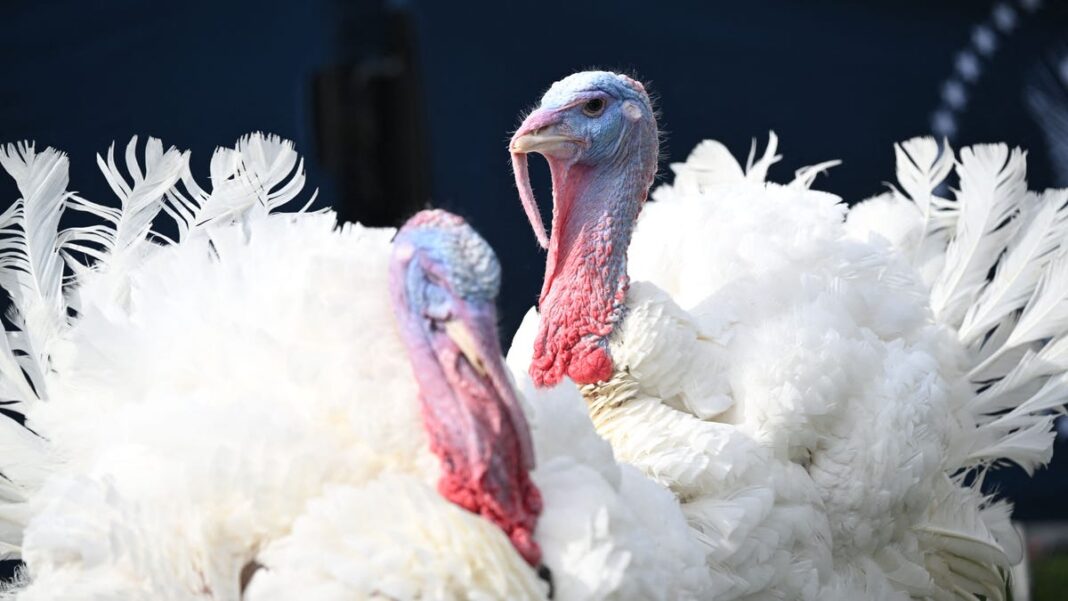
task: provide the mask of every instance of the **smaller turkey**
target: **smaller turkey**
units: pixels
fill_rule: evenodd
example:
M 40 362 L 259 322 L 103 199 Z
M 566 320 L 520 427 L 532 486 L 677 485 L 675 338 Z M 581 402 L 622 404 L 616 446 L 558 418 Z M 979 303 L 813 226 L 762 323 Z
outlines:
M 985 475 L 998 465 L 1014 462 L 1030 472 L 1051 458 L 1054 421 L 1068 394 L 1068 190 L 1027 191 L 1025 153 L 1000 144 L 954 150 L 921 137 L 896 146 L 899 187 L 850 209 L 838 196 L 810 189 L 816 176 L 837 161 L 802 169 L 786 185 L 768 181 L 769 170 L 780 158 L 774 133 L 761 156 L 753 147 L 744 167 L 718 141 L 703 141 L 646 203 L 657 170 L 659 138 L 655 111 L 642 83 L 621 74 L 593 71 L 573 74 L 553 84 L 514 134 L 510 149 L 519 197 L 539 242 L 549 251 L 538 311 L 530 311 L 511 346 L 532 352 L 528 368 L 534 386 L 549 391 L 581 385 L 594 424 L 622 459 L 674 492 L 704 548 L 713 585 L 706 593 L 713 599 L 1003 600 L 1010 566 L 1023 554 L 1005 502 L 981 492 Z M 551 170 L 553 202 L 552 236 L 546 235 L 527 172 L 529 153 L 543 154 Z M 959 181 L 951 199 L 939 192 L 955 169 Z
M 501 356 L 494 309 L 501 269 L 490 247 L 460 218 L 438 210 L 418 213 L 399 231 L 337 224 L 332 212 L 279 211 L 300 196 L 305 174 L 291 143 L 257 133 L 215 153 L 210 163 L 212 190 L 201 189 L 189 171 L 189 155 L 150 138 L 139 161 L 136 139 L 127 146 L 125 176 L 111 153 L 97 160 L 121 204 L 99 205 L 67 190 L 67 157 L 53 149 L 7 146 L 0 159 L 22 195 L 0 220 L 0 282 L 13 298 L 12 329 L 0 337 L 0 392 L 7 408 L 23 415 L 27 426 L 0 419 L 0 537 L 5 555 L 27 562 L 20 580 L 2 597 L 21 600 L 522 599 L 686 599 L 707 587 L 702 555 L 673 496 L 629 466 L 616 464 L 609 446 L 595 434 L 577 392 L 564 390 L 524 407 Z M 102 224 L 62 230 L 57 226 L 66 207 L 96 215 Z M 154 230 L 161 212 L 178 225 L 174 241 Z

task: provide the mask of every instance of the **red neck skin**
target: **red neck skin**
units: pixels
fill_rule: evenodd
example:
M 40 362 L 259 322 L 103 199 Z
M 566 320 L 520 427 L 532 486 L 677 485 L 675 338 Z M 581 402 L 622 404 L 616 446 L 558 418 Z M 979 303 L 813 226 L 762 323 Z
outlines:
M 539 566 L 542 552 L 533 537 L 542 505 L 541 496 L 528 471 L 533 460 L 522 447 L 520 428 L 527 428 L 527 423 L 515 424 L 492 386 L 476 374 L 470 364 L 457 358 L 455 348 L 438 351 L 438 357 L 448 374 L 443 379 L 421 378 L 420 399 L 424 424 L 430 440 L 430 449 L 440 459 L 441 473 L 437 486 L 439 492 L 445 499 L 493 522 L 507 535 L 516 549 L 532 566 Z M 451 389 L 457 382 L 464 388 L 458 394 Z M 434 369 L 438 365 L 426 365 L 425 368 Z M 456 402 L 442 401 L 451 398 Z
M 541 321 L 535 344 L 530 374 L 536 386 L 543 387 L 556 385 L 566 375 L 579 384 L 589 384 L 610 379 L 614 368 L 608 350 L 608 338 L 615 324 L 623 319 L 628 285 L 626 254 L 635 222 L 647 195 L 649 177 L 641 166 L 628 162 L 596 167 L 578 164 L 571 165 L 549 157 L 553 181 L 554 211 L 545 278 L 540 299 Z

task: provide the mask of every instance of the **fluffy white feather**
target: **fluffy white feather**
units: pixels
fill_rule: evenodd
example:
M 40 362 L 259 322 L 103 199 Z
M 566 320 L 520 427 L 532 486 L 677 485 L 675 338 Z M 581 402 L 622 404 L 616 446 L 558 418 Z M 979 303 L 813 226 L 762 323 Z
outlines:
M 37 389 L 43 393 L 47 385 L 44 380 L 51 351 L 66 329 L 66 307 L 62 293 L 63 264 L 57 243 L 57 229 L 68 193 L 68 161 L 66 156 L 51 148 L 37 153 L 33 144 L 23 144 L 0 147 L 0 164 L 15 181 L 21 196 L 3 216 L 0 243 L 0 283 L 12 298 L 12 320 L 20 332 L 9 334 L 8 346 L 23 353 L 16 358 L 20 367 L 26 371 Z M 4 370 L 11 380 L 19 380 L 9 366 Z
M 1008 244 L 1005 255 L 999 262 L 993 279 L 986 286 L 979 297 L 969 309 L 960 328 L 961 341 L 967 345 L 974 343 L 981 334 L 992 329 L 1013 312 L 1025 306 L 1038 283 L 1041 272 L 1037 267 L 1041 267 L 1053 257 L 1068 233 L 1068 190 L 1052 190 L 1040 195 L 1032 195 L 1021 204 L 1021 230 Z
M 135 194 L 115 179 L 122 207 L 97 209 L 107 222 L 97 263 L 81 270 L 66 292 L 79 300 L 79 312 L 49 360 L 47 401 L 27 406 L 28 424 L 41 438 L 11 422 L 0 428 L 4 473 L 12 481 L 0 487 L 0 536 L 27 564 L 26 579 L 7 595 L 22 600 L 47 599 L 336 599 L 340 598 L 545 599 L 549 589 L 493 525 L 444 501 L 433 488 L 439 471 L 423 430 L 410 363 L 394 327 L 386 282 L 392 230 L 336 225 L 333 213 L 271 213 L 298 196 L 304 176 L 290 143 L 256 134 L 215 155 L 211 164 L 217 190 L 199 191 L 188 172 L 188 156 L 149 141 L 146 171 L 127 165 L 135 182 L 157 181 L 165 165 L 167 189 Z M 675 498 L 632 468 L 618 465 L 608 445 L 596 435 L 577 389 L 527 400 L 539 468 L 533 473 L 546 505 L 536 534 L 561 600 L 698 598 L 709 582 L 703 555 Z M 148 215 L 162 206 L 186 226 L 177 242 L 150 239 Z M 119 270 L 112 261 L 122 223 L 132 223 L 132 245 L 143 245 Z M 108 160 L 102 166 L 116 178 L 116 167 Z
M 923 230 L 928 231 L 935 231 L 954 223 L 957 211 L 954 203 L 934 195 L 935 191 L 946 179 L 952 170 L 954 163 L 954 154 L 947 142 L 943 141 L 941 152 L 934 138 L 917 137 L 895 145 L 896 167 L 896 177 L 902 188 L 923 216 Z
M 946 250 L 946 262 L 942 276 L 933 286 L 931 294 L 931 307 L 936 316 L 948 324 L 958 326 L 981 288 L 985 285 L 987 275 L 1019 227 L 1019 220 L 1015 218 L 1024 201 L 1026 190 L 1026 154 L 1018 149 L 1009 150 L 1003 145 L 981 145 L 961 150 L 961 160 L 957 171 L 960 177 L 960 190 L 958 195 L 959 217 L 956 227 L 956 233 Z
M 90 269 L 71 259 L 77 277 L 88 280 L 70 291 L 70 304 L 78 311 L 85 305 L 105 306 L 110 302 L 124 307 L 128 301 L 128 270 L 142 261 L 154 248 L 149 239 L 153 221 L 162 208 L 165 193 L 175 185 L 190 156 L 172 147 L 165 151 L 160 140 L 149 137 L 144 150 L 144 169 L 142 173 L 137 156 L 137 137 L 133 137 L 126 148 L 125 160 L 130 182 L 121 172 L 115 162 L 113 145 L 109 148 L 106 161 L 98 154 L 96 163 L 121 204 L 117 208 L 99 204 L 72 194 L 70 208 L 91 214 L 102 220 L 103 224 L 65 230 L 61 247 L 66 253 L 77 252 L 91 258 L 93 264 Z
M 920 137 L 896 146 L 899 187 L 847 211 L 837 197 L 808 189 L 816 169 L 800 172 L 788 186 L 763 181 L 770 161 L 744 171 L 718 142 L 702 142 L 685 163 L 672 165 L 676 181 L 654 190 L 638 221 L 629 252 L 628 312 L 610 341 L 617 372 L 611 380 L 583 388 L 596 429 L 610 442 L 617 456 L 674 492 L 704 547 L 714 599 L 946 599 L 1003 598 L 1009 566 L 1020 558 L 1020 543 L 1008 522 L 1008 507 L 979 493 L 980 477 L 966 482 L 962 474 L 1011 460 L 1030 470 L 1050 459 L 1053 411 L 1065 403 L 1065 324 L 1060 321 L 1066 265 L 1059 256 L 1065 192 L 1026 193 L 1024 152 L 997 145 L 962 149 L 956 169 L 961 188 L 952 202 L 935 193 L 954 171 L 954 150 Z M 533 335 L 521 329 L 512 347 L 533 345 Z M 765 156 L 776 156 L 774 136 Z

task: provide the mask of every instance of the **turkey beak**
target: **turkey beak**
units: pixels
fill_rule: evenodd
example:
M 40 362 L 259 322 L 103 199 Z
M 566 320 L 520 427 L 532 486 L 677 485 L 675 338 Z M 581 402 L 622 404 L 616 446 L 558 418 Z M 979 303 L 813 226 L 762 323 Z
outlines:
M 480 376 L 487 377 L 487 371 L 481 345 L 475 338 L 468 326 L 459 320 L 451 320 L 445 323 L 444 329 L 449 338 L 455 343 L 466 360 Z
M 546 155 L 551 155 L 558 151 L 566 149 L 570 152 L 570 146 L 581 140 L 563 130 L 560 121 L 560 114 L 559 110 L 537 109 L 527 117 L 513 136 L 509 145 L 509 149 L 512 154 L 525 154 L 536 152 Z
M 555 151 L 565 148 L 579 140 L 575 137 L 555 132 L 555 127 L 548 126 L 530 130 L 522 135 L 517 134 L 513 137 L 509 147 L 510 152 L 526 154 L 533 152 L 538 152 L 544 154 L 551 154 Z

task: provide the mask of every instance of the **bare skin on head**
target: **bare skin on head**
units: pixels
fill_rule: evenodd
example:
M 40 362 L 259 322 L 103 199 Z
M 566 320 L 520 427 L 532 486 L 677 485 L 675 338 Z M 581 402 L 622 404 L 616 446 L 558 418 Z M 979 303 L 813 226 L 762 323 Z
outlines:
M 649 97 L 640 83 L 623 75 L 607 72 L 576 73 L 554 84 L 513 136 L 509 147 L 521 200 L 539 242 L 548 249 L 546 271 L 539 304 L 542 317 L 530 373 L 537 386 L 555 386 L 565 375 L 581 385 L 608 380 L 615 370 L 608 349 L 608 338 L 623 316 L 627 286 L 626 255 L 634 225 L 655 175 L 658 152 L 657 126 Z M 553 182 L 553 219 L 551 236 L 546 235 L 529 180 L 527 154 L 540 153 L 548 160 Z
M 542 506 L 540 493 L 528 475 L 535 463 L 529 428 L 504 368 L 497 336 L 495 302 L 499 287 L 500 267 L 491 249 L 461 218 L 443 211 L 423 211 L 409 220 L 396 236 L 391 264 L 390 285 L 396 319 L 418 381 L 422 413 L 432 452 L 441 460 L 440 494 L 450 501 L 495 523 L 506 533 L 519 553 L 533 566 L 539 566 L 542 552 L 532 537 Z

